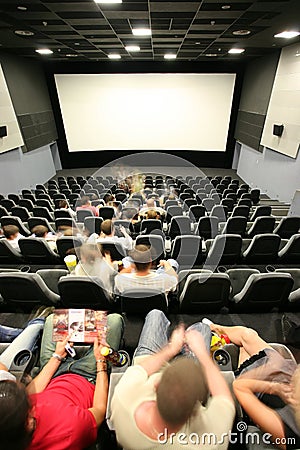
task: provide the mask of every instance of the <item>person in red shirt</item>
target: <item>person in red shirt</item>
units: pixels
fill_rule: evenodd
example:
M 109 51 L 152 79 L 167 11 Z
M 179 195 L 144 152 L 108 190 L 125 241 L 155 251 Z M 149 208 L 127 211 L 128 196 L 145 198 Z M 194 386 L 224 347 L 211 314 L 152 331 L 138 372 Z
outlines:
M 41 365 L 42 369 L 26 388 L 20 383 L 7 379 L 0 382 L 0 437 L 1 447 L 13 450 L 49 450 L 81 450 L 93 444 L 97 437 L 97 430 L 105 418 L 108 390 L 108 379 L 106 362 L 101 353 L 102 344 L 96 339 L 93 345 L 81 359 L 75 360 L 67 355 L 65 347 L 68 341 L 69 335 L 65 340 L 56 343 L 52 343 L 53 315 L 47 318 L 44 330 L 41 347 Z M 108 319 L 107 343 L 112 347 L 118 349 L 123 331 L 123 318 L 117 314 L 109 314 Z
M 83 196 L 82 198 L 77 201 L 77 204 L 76 211 L 83 209 L 87 209 L 91 211 L 92 212 L 94 216 L 99 216 L 99 214 L 98 209 L 94 206 L 92 206 L 90 200 L 88 196 Z

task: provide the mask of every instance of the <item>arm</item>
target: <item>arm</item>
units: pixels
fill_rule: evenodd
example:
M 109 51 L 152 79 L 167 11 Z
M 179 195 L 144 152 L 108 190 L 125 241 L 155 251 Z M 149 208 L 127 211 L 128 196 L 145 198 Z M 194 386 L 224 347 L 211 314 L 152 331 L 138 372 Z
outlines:
M 176 277 L 178 280 L 178 276 L 176 272 L 168 261 L 164 260 L 160 260 L 160 261 L 159 265 L 165 268 L 165 273 L 172 276 Z
M 234 404 L 228 385 L 217 366 L 212 360 L 206 349 L 204 341 L 201 333 L 195 330 L 190 330 L 186 332 L 186 342 L 201 364 L 206 377 L 209 390 L 212 396 L 222 396 L 226 398 L 233 404 Z
M 43 391 L 47 386 L 60 365 L 62 361 L 52 356 L 44 367 L 41 371 L 29 384 L 26 389 L 29 395 L 39 393 Z M 63 359 L 67 354 L 65 347 L 68 342 L 69 336 L 68 336 L 62 341 L 57 342 L 56 347 L 55 353 Z
M 272 435 L 273 441 L 277 438 L 282 440 L 285 436 L 284 427 L 283 423 L 279 415 L 273 410 L 261 402 L 255 395 L 255 393 L 260 392 L 271 394 L 279 395 L 279 391 L 281 390 L 282 384 L 252 379 L 236 379 L 233 384 L 234 392 L 239 402 L 254 423 L 265 432 Z M 285 450 L 286 446 L 283 444 L 277 444 L 278 447 Z
M 146 358 L 139 364 L 143 367 L 149 376 L 159 371 L 163 365 L 177 355 L 180 351 L 184 343 L 184 328 L 183 324 L 174 330 L 171 337 L 170 342 L 157 353 Z
M 103 421 L 105 417 L 107 404 L 108 392 L 108 383 L 107 366 L 105 358 L 100 353 L 102 345 L 96 339 L 94 343 L 94 355 L 97 362 L 97 369 L 95 390 L 94 394 L 93 403 L 92 407 L 88 409 L 93 415 L 96 421 L 97 426 L 100 426 Z

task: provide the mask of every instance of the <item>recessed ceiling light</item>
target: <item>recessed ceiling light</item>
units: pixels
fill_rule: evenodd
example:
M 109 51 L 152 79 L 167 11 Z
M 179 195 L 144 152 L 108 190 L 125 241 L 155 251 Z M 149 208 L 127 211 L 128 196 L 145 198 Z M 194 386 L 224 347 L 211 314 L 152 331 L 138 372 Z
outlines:
M 237 31 L 233 31 L 232 34 L 235 35 L 243 36 L 251 34 L 251 31 L 249 30 L 235 30 Z
M 222 5 L 222 7 L 220 7 L 224 10 L 227 10 L 231 8 L 231 5 Z
M 17 6 L 17 9 L 22 11 L 26 11 L 28 8 L 25 6 Z
M 44 49 L 40 49 L 34 50 L 38 53 L 42 55 L 46 55 L 53 54 L 53 51 L 49 49 L 45 48 Z
M 290 39 L 296 37 L 300 35 L 300 32 L 296 31 L 284 31 L 280 33 L 274 35 L 275 38 L 281 38 Z
M 131 52 L 136 52 L 140 51 L 140 47 L 137 45 L 127 45 L 129 46 L 125 46 L 126 51 Z
M 111 59 L 118 60 L 116 59 L 121 59 L 121 58 L 120 54 L 112 53 L 110 54 L 108 54 L 108 58 Z
M 164 55 L 164 59 L 172 60 L 170 59 L 176 59 L 177 55 L 176 57 L 176 54 L 174 54 L 168 53 L 170 54 L 166 54 Z
M 122 0 L 94 0 L 96 4 L 97 3 L 108 4 L 113 4 L 122 3 Z
M 245 50 L 246 49 L 238 48 L 233 48 L 229 50 L 228 53 L 233 54 L 240 54 L 244 52 Z
M 13 32 L 17 35 L 22 36 L 33 36 L 34 34 L 34 32 L 27 30 L 16 30 Z
M 207 57 L 215 57 L 220 56 L 218 54 L 214 53 L 208 53 L 204 55 Z
M 68 57 L 73 58 L 80 56 L 77 54 L 69 53 L 64 56 Z
M 202 43 L 198 41 L 194 43 L 196 44 L 194 45 L 200 45 Z
M 151 34 L 151 29 L 147 28 L 132 28 L 132 31 L 133 35 L 138 36 L 150 36 Z

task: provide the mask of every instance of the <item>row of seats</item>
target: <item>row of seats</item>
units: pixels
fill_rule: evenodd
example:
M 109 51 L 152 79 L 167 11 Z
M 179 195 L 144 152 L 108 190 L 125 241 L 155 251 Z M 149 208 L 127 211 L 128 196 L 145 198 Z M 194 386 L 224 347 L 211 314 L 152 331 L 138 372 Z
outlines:
M 43 305 L 59 307 L 74 308 L 82 307 L 102 310 L 117 311 L 134 314 L 144 314 L 155 307 L 164 311 L 173 310 L 183 313 L 196 313 L 219 312 L 223 307 L 233 312 L 266 312 L 276 308 L 280 310 L 299 310 L 300 300 L 299 275 L 300 269 L 280 269 L 273 273 L 261 273 L 256 269 L 252 268 L 242 269 L 231 269 L 224 273 L 214 273 L 208 270 L 184 270 L 179 272 L 177 292 L 168 301 L 165 295 L 155 290 L 144 289 L 140 291 L 136 290 L 127 290 L 120 296 L 115 296 L 112 301 L 101 286 L 100 279 L 85 277 L 66 276 L 67 270 L 40 270 L 35 273 L 9 272 L 0 271 L 0 293 L 2 297 L 1 308 L 11 311 L 19 310 L 30 311 L 35 305 Z

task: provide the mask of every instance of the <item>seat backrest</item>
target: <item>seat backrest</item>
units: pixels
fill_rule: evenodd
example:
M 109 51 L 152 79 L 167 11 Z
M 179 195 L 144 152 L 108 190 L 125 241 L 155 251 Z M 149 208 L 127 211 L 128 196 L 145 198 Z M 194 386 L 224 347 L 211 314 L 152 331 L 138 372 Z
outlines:
M 241 236 L 237 234 L 223 234 L 215 237 L 214 241 L 209 251 L 206 262 L 209 265 L 216 266 L 220 264 L 234 264 L 238 262 L 240 258 L 241 254 L 242 240 Z
M 0 263 L 3 264 L 18 264 L 23 263 L 24 259 L 21 254 L 17 250 L 12 247 L 6 239 L 0 239 Z
M 162 228 L 162 223 L 160 220 L 156 219 L 144 219 L 146 220 L 142 220 L 141 227 L 141 232 L 144 232 L 148 234 L 152 232 L 152 230 L 161 230 Z
M 70 236 L 63 236 L 59 238 L 58 238 L 56 242 L 57 250 L 60 257 L 62 261 L 67 255 L 69 250 L 75 249 L 75 250 L 79 248 L 82 245 L 83 241 L 80 237 Z
M 243 205 L 239 205 L 235 206 L 232 213 L 232 217 L 237 216 L 242 216 L 247 218 L 248 219 L 250 211 L 250 210 L 249 206 Z
M 246 231 L 247 223 L 247 218 L 243 216 L 231 216 L 227 221 L 224 228 L 222 233 L 227 234 L 238 234 L 243 237 L 244 237 Z
M 113 207 L 106 206 L 102 206 L 104 207 L 99 208 L 99 217 L 102 217 L 104 221 L 105 220 L 108 219 L 112 219 L 114 217 L 115 213 L 115 211 Z
M 46 285 L 40 276 L 35 273 L 30 273 L 17 272 L 13 273 L 0 273 L 0 292 L 5 302 L 10 305 L 16 308 L 20 308 L 25 311 L 30 310 L 37 305 L 55 306 L 60 300 L 59 296 L 50 290 Z
M 213 199 L 211 198 L 204 198 L 202 201 L 202 205 L 205 207 L 206 211 L 210 213 L 215 205 L 215 203 Z
M 292 290 L 293 291 L 300 288 L 300 268 L 278 268 L 280 269 L 276 269 L 275 272 L 284 273 L 289 273 L 292 277 L 294 282 Z
M 28 220 L 28 226 L 31 232 L 33 228 L 38 225 L 42 225 L 47 227 L 49 232 L 55 234 L 55 231 L 49 222 L 46 218 L 38 217 L 30 217 Z
M 251 263 L 257 263 L 255 264 L 263 263 L 265 264 L 277 261 L 278 256 L 278 252 L 280 243 L 280 236 L 273 234 L 258 234 L 253 238 L 251 243 L 245 251 L 244 250 L 243 256 L 246 262 Z
M 0 205 L 4 207 L 8 212 L 11 212 L 12 208 L 16 206 L 15 202 L 13 200 L 4 198 L 5 199 L 0 200 Z
M 228 210 L 226 206 L 222 205 L 216 205 L 212 208 L 211 213 L 211 215 L 217 217 L 218 217 L 221 222 L 225 222 L 227 218 L 228 212 Z
M 206 210 L 204 206 L 202 205 L 194 205 L 189 208 L 189 212 L 188 214 L 192 222 L 198 222 L 201 217 L 205 217 L 206 213 Z
M 122 313 L 145 316 L 149 312 L 154 309 L 157 309 L 167 313 L 168 309 L 167 301 L 165 294 L 159 291 L 155 290 L 145 289 L 141 290 L 137 289 L 125 290 L 121 296 L 121 309 Z
M 176 236 L 172 244 L 171 257 L 177 261 L 180 266 L 186 266 L 191 268 L 195 265 L 199 265 L 203 262 L 202 251 L 202 240 L 200 236 L 190 235 L 183 235 L 181 236 Z
M 92 211 L 88 209 L 77 209 L 76 213 L 76 217 L 78 222 L 84 222 L 84 219 L 87 217 L 93 217 L 94 215 Z
M 275 217 L 265 216 L 260 216 L 255 219 L 253 224 L 248 231 L 247 234 L 249 237 L 253 237 L 258 234 L 267 233 L 272 233 L 274 229 L 275 223 Z
M 179 297 L 183 290 L 187 277 L 192 274 L 206 274 L 208 277 L 208 275 L 213 273 L 211 270 L 207 269 L 194 268 L 194 269 L 188 268 L 190 269 L 181 269 L 178 273 L 178 297 Z
M 9 216 L 9 213 L 7 209 L 2 206 L 0 206 L 0 218 L 4 216 Z
M 26 222 L 30 216 L 29 212 L 25 207 L 19 206 L 17 206 L 12 208 L 12 215 L 19 217 L 22 221 Z
M 249 277 L 253 274 L 258 274 L 261 272 L 257 269 L 251 268 L 237 268 L 235 269 L 228 269 L 226 273 L 227 273 L 230 279 L 231 285 L 231 290 L 230 297 L 232 297 L 240 292 L 243 288 Z
M 27 262 L 35 264 L 58 264 L 62 262 L 59 256 L 53 251 L 51 249 L 45 240 L 42 238 L 29 237 L 29 238 L 19 240 L 19 245 L 21 253 Z
M 287 217 L 283 217 L 277 226 L 274 230 L 274 233 L 278 234 L 281 238 L 286 239 L 290 239 L 293 235 L 298 233 L 300 229 L 300 217 L 293 216 L 289 216 Z
M 283 263 L 299 263 L 300 253 L 300 234 L 296 234 L 291 237 L 286 245 L 280 250 L 278 254 L 279 258 L 279 261 Z
M 293 284 L 293 280 L 291 274 L 277 273 L 263 273 L 259 274 L 251 274 L 240 293 L 236 294 L 233 298 L 235 309 L 241 311 L 250 312 L 254 311 L 259 312 L 269 311 L 276 307 L 277 308 L 282 308 L 288 301 L 288 297 L 291 291 Z
M 196 227 L 195 234 L 200 236 L 205 240 L 214 238 L 218 233 L 218 228 L 219 218 L 214 216 L 210 216 L 208 217 L 201 217 Z
M 109 296 L 105 290 L 101 286 L 101 280 L 95 277 L 86 277 L 64 276 L 58 280 L 58 292 L 59 290 L 62 305 L 66 308 L 86 308 L 98 310 L 106 310 L 111 311 L 113 306 L 109 299 Z
M 178 206 L 169 206 L 167 209 L 167 218 L 166 216 L 167 222 L 170 222 L 172 218 L 172 217 L 177 216 L 181 216 L 183 214 L 183 210 L 182 207 Z
M 53 219 L 53 218 L 50 214 L 49 210 L 45 207 L 40 206 L 36 206 L 35 208 L 34 206 L 32 213 L 34 218 L 35 217 L 41 217 L 45 218 L 49 221 L 52 221 Z
M 18 227 L 19 229 L 20 234 L 21 234 L 26 237 L 31 235 L 30 231 L 25 227 L 25 226 L 21 220 L 18 216 L 2 216 L 0 220 L 1 225 L 2 227 L 6 225 L 14 225 Z
M 164 241 L 162 237 L 163 236 L 156 235 L 152 233 L 153 234 L 141 235 L 137 236 L 135 243 L 135 245 L 146 245 L 150 248 L 152 255 L 152 261 L 157 260 L 166 258 L 165 257 L 165 248 Z
M 270 205 L 263 205 L 256 207 L 255 211 L 254 212 L 250 218 L 250 221 L 254 221 L 257 217 L 266 216 L 270 216 L 272 211 L 272 209 Z
M 191 234 L 191 221 L 189 217 L 185 216 L 176 216 L 172 217 L 171 222 L 169 228 L 168 235 L 172 238 L 170 239 L 174 239 L 176 236 L 181 235 Z
M 227 305 L 230 291 L 230 281 L 227 274 L 214 274 L 193 274 L 188 276 L 186 280 L 185 285 L 179 299 L 180 303 L 180 309 L 181 313 L 192 313 L 220 311 L 222 307 Z

